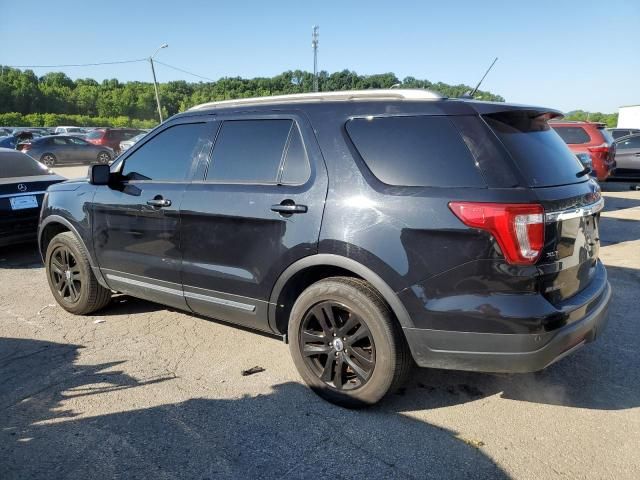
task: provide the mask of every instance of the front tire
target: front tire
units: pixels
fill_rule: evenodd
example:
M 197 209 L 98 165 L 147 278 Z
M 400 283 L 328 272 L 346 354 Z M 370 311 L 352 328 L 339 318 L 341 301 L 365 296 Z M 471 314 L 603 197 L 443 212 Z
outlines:
M 72 314 L 85 315 L 101 309 L 109 303 L 111 296 L 111 291 L 105 288 L 98 283 L 93 272 L 84 248 L 74 234 L 70 232 L 65 232 L 59 234 L 52 239 L 47 248 L 45 259 L 45 265 L 49 286 L 54 297 L 60 306 Z
M 40 161 L 46 166 L 51 167 L 55 166 L 56 162 L 56 156 L 50 153 L 46 153 L 41 156 L 41 157 Z
M 347 277 L 332 277 L 320 281 L 307 288 L 299 297 L 292 308 L 288 330 L 291 354 L 295 365 L 303 379 L 318 395 L 332 403 L 349 408 L 360 408 L 377 403 L 387 394 L 400 386 L 410 370 L 412 361 L 405 339 L 390 309 L 379 293 L 363 280 Z

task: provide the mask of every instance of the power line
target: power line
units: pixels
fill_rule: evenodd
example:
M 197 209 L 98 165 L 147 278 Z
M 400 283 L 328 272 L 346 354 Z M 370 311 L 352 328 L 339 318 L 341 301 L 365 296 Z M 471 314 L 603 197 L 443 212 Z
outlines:
M 213 82 L 217 81 L 216 80 L 203 76 L 196 74 L 180 68 L 168 64 L 160 61 L 158 60 L 154 60 L 154 62 L 165 66 L 172 69 L 200 78 Z
M 126 60 L 121 61 L 105 62 L 94 63 L 76 64 L 45 65 L 4 65 L 5 67 L 14 68 L 51 68 L 74 67 L 96 66 L 103 65 L 123 64 L 130 63 L 135 63 L 139 62 L 148 61 L 147 57 L 142 59 Z
M 52 68 L 75 67 L 81 67 L 107 65 L 122 64 L 144 62 L 148 61 L 148 58 L 144 58 L 140 59 L 124 60 L 120 61 L 104 62 L 78 64 L 69 64 L 47 65 L 3 65 L 3 67 L 14 68 Z M 153 62 L 163 65 L 167 67 L 208 81 L 215 82 L 216 80 L 194 73 L 172 65 L 157 60 Z

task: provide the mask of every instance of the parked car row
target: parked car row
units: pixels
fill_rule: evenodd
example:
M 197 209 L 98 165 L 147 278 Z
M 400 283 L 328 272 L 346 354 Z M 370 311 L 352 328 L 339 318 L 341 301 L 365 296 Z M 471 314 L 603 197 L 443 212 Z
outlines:
M 79 127 L 62 126 L 56 128 L 53 134 L 50 129 L 38 128 L 15 128 L 1 127 L 0 133 L 11 131 L 8 135 L 0 137 L 0 147 L 21 150 L 47 166 L 52 166 L 62 164 L 84 164 L 107 163 L 116 158 L 120 151 L 129 148 L 149 131 L 145 130 L 124 128 L 95 128 L 90 131 Z
M 141 134 L 147 133 L 145 131 L 140 129 L 124 128 L 101 128 L 90 131 L 86 137 L 87 141 L 95 145 L 105 146 L 110 148 L 118 155 L 121 150 L 120 146 L 121 142 L 129 140 Z
M 604 124 L 596 122 L 574 121 L 552 121 L 548 123 L 558 133 L 585 168 L 590 168 L 594 177 L 601 181 L 620 178 L 640 178 L 640 129 L 605 128 Z

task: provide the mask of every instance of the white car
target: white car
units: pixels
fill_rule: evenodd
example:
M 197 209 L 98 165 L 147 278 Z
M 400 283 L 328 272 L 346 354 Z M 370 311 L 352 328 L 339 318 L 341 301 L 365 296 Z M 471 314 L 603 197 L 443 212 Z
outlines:
M 86 133 L 86 131 L 82 128 L 74 126 L 60 126 L 55 128 L 54 134 L 58 135 L 59 134 L 67 134 Z

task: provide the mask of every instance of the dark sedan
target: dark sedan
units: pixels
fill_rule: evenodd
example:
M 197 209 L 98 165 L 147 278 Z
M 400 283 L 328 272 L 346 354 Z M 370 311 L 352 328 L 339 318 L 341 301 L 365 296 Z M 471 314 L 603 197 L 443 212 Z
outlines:
M 45 191 L 50 185 L 66 180 L 62 177 L 54 174 L 46 167 L 24 154 L 13 149 L 0 148 L 0 246 L 36 239 L 38 220 Z
M 22 151 L 47 166 L 51 166 L 63 164 L 76 164 L 109 163 L 115 156 L 114 152 L 110 147 L 94 145 L 82 139 L 72 136 L 57 135 L 53 136 L 48 136 L 35 139 L 23 147 Z

